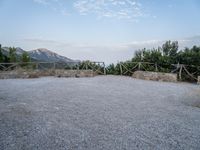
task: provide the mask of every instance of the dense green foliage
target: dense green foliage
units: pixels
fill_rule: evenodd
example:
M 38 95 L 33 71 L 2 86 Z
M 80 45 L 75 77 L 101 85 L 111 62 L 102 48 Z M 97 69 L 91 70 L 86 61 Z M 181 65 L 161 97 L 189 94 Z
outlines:
M 104 67 L 102 63 L 99 63 L 95 62 L 95 63 L 88 60 L 86 61 L 82 61 L 79 65 L 79 69 L 83 69 L 84 71 L 84 69 L 89 70 L 87 69 L 92 70 L 98 74 L 104 74 Z
M 133 58 L 124 62 L 117 63 L 116 65 L 114 64 L 110 64 L 110 65 L 106 67 L 106 70 L 107 74 L 120 75 L 132 75 L 133 72 L 137 70 L 152 71 L 166 72 L 170 72 L 174 71 L 179 74 L 177 67 L 180 64 L 184 64 L 184 65 L 187 70 L 187 71 L 183 70 L 183 79 L 186 80 L 192 80 L 191 77 L 192 76 L 196 77 L 200 75 L 200 47 L 196 46 L 194 46 L 191 48 L 187 48 L 187 47 L 181 50 L 179 50 L 179 46 L 177 41 L 168 41 L 161 46 L 161 47 L 149 49 L 143 48 L 145 49 L 137 50 L 135 53 Z M 30 62 L 30 58 L 27 52 L 25 52 L 19 57 L 16 53 L 16 48 L 12 47 L 9 48 L 9 51 L 7 56 L 3 54 L 2 49 L 0 44 L 0 62 Z M 95 71 L 100 74 L 104 73 L 104 66 L 100 63 L 94 63 L 90 61 L 84 61 L 77 64 L 71 64 L 65 65 L 65 69 L 91 69 Z
M 0 63 L 4 62 L 4 56 L 2 52 L 1 45 L 0 43 Z
M 25 52 L 20 56 L 21 55 L 17 55 L 16 50 L 18 50 L 14 47 L 9 47 L 8 49 L 8 53 L 7 55 L 3 54 L 3 50 L 1 46 L 1 43 L 0 46 L 0 63 L 8 63 L 23 62 L 30 62 L 30 58 L 28 53 L 26 52 Z
M 16 62 L 17 62 L 16 52 L 16 48 L 12 47 L 10 47 L 9 50 L 9 54 L 10 62 L 13 62 L 11 63 Z
M 17 56 L 17 49 L 14 47 L 9 47 L 8 50 L 4 50 L 3 47 L 2 49 L 0 44 L 0 63 L 9 63 L 7 64 L 3 64 L 0 68 L 0 70 L 2 70 L 6 68 L 13 69 L 14 69 L 17 67 L 15 66 L 12 67 L 12 64 L 8 64 L 10 63 L 14 63 L 18 62 L 19 63 L 24 63 L 19 65 L 21 66 L 19 67 L 24 68 L 28 68 L 33 67 L 29 65 L 31 64 L 23 64 L 29 62 L 30 62 L 30 58 L 27 52 L 25 52 L 21 55 L 18 54 Z
M 190 49 L 188 48 L 178 51 L 178 42 L 176 41 L 174 42 L 168 41 L 161 47 L 156 48 L 158 49 L 148 49 L 150 50 L 145 49 L 137 51 L 136 51 L 135 55 L 132 60 L 133 61 L 149 62 L 154 63 L 160 64 L 161 66 L 164 65 L 177 64 L 177 63 L 189 65 L 195 65 L 199 66 L 200 64 L 200 47 L 194 46 Z
M 27 63 L 25 62 L 30 62 L 30 58 L 28 53 L 26 52 L 24 52 L 21 57 L 21 61 Z
M 184 48 L 183 50 L 179 50 L 178 42 L 177 41 L 171 42 L 172 41 L 168 41 L 162 45 L 162 47 L 155 48 L 151 49 L 147 49 L 145 48 L 141 50 L 136 51 L 134 56 L 131 60 L 123 62 L 121 62 L 115 65 L 114 64 L 110 64 L 107 68 L 107 73 L 109 74 L 113 74 L 117 75 L 121 74 L 126 75 L 132 75 L 132 72 L 139 69 L 141 70 L 150 71 L 170 72 L 176 68 L 176 66 L 172 64 L 185 64 L 185 65 L 190 73 L 194 73 L 195 72 L 194 76 L 196 76 L 200 75 L 200 47 L 194 46 L 191 48 Z M 138 67 L 134 68 L 138 62 L 142 62 L 141 67 L 137 66 Z M 120 69 L 120 66 L 126 71 L 122 73 Z M 187 81 L 188 79 L 189 78 L 185 77 Z

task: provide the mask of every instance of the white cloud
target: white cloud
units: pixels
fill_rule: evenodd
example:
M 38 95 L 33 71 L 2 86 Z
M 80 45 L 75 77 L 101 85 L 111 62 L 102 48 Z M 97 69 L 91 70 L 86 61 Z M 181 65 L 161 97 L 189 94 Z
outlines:
M 96 15 L 98 19 L 102 18 L 106 18 L 125 19 L 134 21 L 138 21 L 138 18 L 141 17 L 147 16 L 148 15 L 144 13 L 142 9 L 142 5 L 139 2 L 139 0 L 75 0 L 75 2 L 73 2 L 72 8 L 77 11 L 81 15 L 87 15 L 89 14 Z M 71 3 L 63 0 L 32 0 L 35 2 L 42 5 L 47 6 L 53 10 L 59 12 L 63 15 L 69 15 L 69 13 L 66 9 L 66 5 L 68 4 L 71 5 Z
M 100 61 L 104 61 L 108 64 L 111 63 L 115 63 L 118 61 L 124 61 L 132 58 L 136 50 L 146 48 L 157 48 L 158 46 L 162 46 L 162 44 L 168 39 L 164 40 L 151 40 L 137 41 L 133 41 L 125 43 L 111 43 L 113 44 L 92 43 L 94 44 L 88 43 L 71 42 L 67 41 L 58 41 L 49 39 L 39 38 L 26 38 L 26 39 L 21 40 L 26 42 L 26 48 L 31 47 L 30 50 L 36 48 L 47 48 L 54 51 L 59 54 L 66 56 L 73 59 L 87 60 Z M 182 49 L 187 46 L 187 47 L 191 47 L 194 45 L 200 46 L 200 45 L 198 45 L 200 42 L 200 36 L 196 36 L 192 37 L 179 39 L 172 39 L 172 41 L 176 40 L 180 43 L 179 44 L 180 49 Z
M 46 6 L 52 10 L 59 13 L 64 16 L 69 16 L 70 14 L 66 8 L 65 2 L 64 4 L 63 1 L 59 0 L 33 0 L 33 2 L 38 3 L 38 4 Z
M 48 1 L 46 0 L 32 0 L 35 2 L 40 4 L 47 5 L 48 3 Z
M 140 3 L 136 0 L 76 0 L 78 1 L 74 2 L 74 8 L 82 15 L 93 14 L 97 15 L 98 18 L 110 18 L 125 19 L 129 19 L 133 20 L 138 18 L 139 17 L 144 16 L 144 13 L 142 12 L 142 8 Z

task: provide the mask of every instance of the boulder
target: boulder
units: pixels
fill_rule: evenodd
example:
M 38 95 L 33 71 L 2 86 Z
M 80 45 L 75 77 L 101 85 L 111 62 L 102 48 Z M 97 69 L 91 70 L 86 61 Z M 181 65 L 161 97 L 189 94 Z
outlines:
M 77 77 L 75 78 L 82 77 L 93 77 L 94 76 L 94 72 L 91 70 L 57 70 L 59 69 L 55 70 L 55 75 L 58 77 Z
M 171 73 L 154 72 L 147 71 L 135 71 L 132 76 L 133 77 L 139 79 L 149 80 L 158 81 L 162 81 L 173 82 L 177 82 L 177 74 Z

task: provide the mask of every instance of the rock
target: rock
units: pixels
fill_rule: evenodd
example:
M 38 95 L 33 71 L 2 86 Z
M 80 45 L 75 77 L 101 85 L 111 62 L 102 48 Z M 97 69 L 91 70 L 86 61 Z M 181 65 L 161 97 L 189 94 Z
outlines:
M 84 77 L 91 77 L 95 76 L 94 72 L 91 70 L 68 70 L 58 69 L 56 70 L 16 70 L 4 72 L 0 72 L 0 79 L 6 79 L 23 78 L 36 78 L 44 76 L 49 76 L 66 77 L 77 77 L 75 78 Z
M 200 86 L 200 76 L 198 76 L 198 79 L 197 84 L 199 84 Z
M 55 75 L 58 77 L 77 77 L 75 78 L 84 77 L 93 77 L 94 75 L 93 71 L 91 70 L 58 70 L 58 68 L 55 72 Z
M 157 72 L 141 71 L 135 71 L 133 75 L 131 76 L 138 79 L 150 80 L 157 81 L 162 81 L 173 82 L 177 82 L 177 74 L 171 73 L 165 73 Z

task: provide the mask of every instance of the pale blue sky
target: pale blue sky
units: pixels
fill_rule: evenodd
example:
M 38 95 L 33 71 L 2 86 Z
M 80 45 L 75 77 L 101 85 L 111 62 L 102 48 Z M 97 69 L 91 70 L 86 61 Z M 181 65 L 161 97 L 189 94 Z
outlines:
M 0 0 L 0 43 L 4 46 L 15 46 L 20 47 L 26 50 L 30 50 L 38 48 L 47 48 L 65 56 L 75 59 L 88 59 L 109 62 L 115 62 L 119 60 L 131 59 L 135 50 L 144 47 L 156 47 L 161 44 L 166 40 L 179 40 L 180 45 L 181 47 L 190 46 L 194 44 L 200 45 L 200 0 L 113 0 Z

